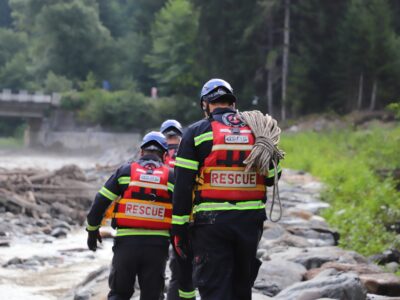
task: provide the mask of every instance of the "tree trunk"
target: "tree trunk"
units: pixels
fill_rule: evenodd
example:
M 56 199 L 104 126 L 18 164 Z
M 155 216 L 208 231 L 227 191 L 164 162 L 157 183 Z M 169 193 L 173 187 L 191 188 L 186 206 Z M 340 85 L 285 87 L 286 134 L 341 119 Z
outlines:
M 273 72 L 274 64 L 268 62 L 267 70 L 268 74 L 267 83 L 267 95 L 268 113 L 273 116 Z M 267 23 L 268 29 L 267 27 L 268 33 L 268 52 L 273 51 L 273 14 L 271 11 L 268 16 Z
M 372 111 L 375 109 L 376 103 L 377 86 L 377 79 L 374 79 L 372 90 L 371 96 L 371 100 L 369 110 Z
M 281 119 L 284 121 L 286 118 L 287 85 L 287 81 L 289 61 L 289 57 L 290 35 L 290 0 L 285 0 L 285 4 L 284 29 L 284 42 L 283 53 L 282 76 L 282 94 L 281 115 Z
M 359 87 L 358 96 L 357 105 L 357 109 L 359 112 L 362 108 L 363 92 L 363 82 L 364 80 L 363 73 L 361 73 L 359 81 Z

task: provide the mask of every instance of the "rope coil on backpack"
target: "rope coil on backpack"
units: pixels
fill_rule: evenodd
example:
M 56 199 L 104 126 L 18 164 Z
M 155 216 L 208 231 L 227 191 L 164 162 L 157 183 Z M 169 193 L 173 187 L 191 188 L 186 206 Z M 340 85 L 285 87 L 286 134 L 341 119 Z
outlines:
M 243 163 L 246 165 L 245 172 L 248 172 L 255 169 L 259 174 L 267 174 L 271 163 L 274 165 L 274 179 L 272 199 L 269 217 L 272 222 L 278 222 L 282 216 L 282 206 L 279 194 L 278 181 L 278 162 L 284 158 L 285 153 L 277 147 L 280 140 L 281 129 L 277 126 L 277 121 L 267 114 L 265 115 L 259 111 L 248 111 L 244 112 L 238 112 L 240 119 L 250 127 L 255 137 L 255 144 L 254 144 L 250 154 Z M 276 220 L 272 219 L 272 213 L 275 203 L 275 199 L 276 195 L 279 205 L 279 216 Z

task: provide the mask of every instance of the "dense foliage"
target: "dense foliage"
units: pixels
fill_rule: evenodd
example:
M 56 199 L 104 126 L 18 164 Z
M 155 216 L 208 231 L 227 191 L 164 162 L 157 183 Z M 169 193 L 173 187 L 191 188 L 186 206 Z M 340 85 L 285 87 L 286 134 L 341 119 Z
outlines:
M 395 17 L 400 13 L 399 1 L 393 0 L 340 0 L 330 1 L 308 0 L 250 0 L 246 1 L 232 0 L 215 1 L 209 0 L 140 0 L 136 1 L 114 0 L 0 0 L 0 88 L 38 90 L 62 92 L 72 89 L 81 90 L 80 85 L 91 72 L 96 79 L 98 89 L 105 87 L 116 92 L 115 99 L 121 98 L 120 90 L 133 91 L 149 96 L 151 87 L 157 87 L 160 97 L 180 98 L 179 105 L 187 109 L 197 100 L 199 90 L 203 82 L 212 77 L 222 77 L 231 82 L 240 98 L 239 108 L 244 109 L 255 107 L 267 112 L 267 95 L 271 96 L 273 104 L 268 111 L 279 118 L 281 94 L 285 5 L 289 3 L 290 25 L 289 66 L 287 96 L 287 115 L 292 118 L 305 113 L 333 110 L 341 113 L 359 109 L 379 109 L 396 100 L 400 90 L 400 54 L 399 50 L 400 18 Z M 108 109 L 115 109 L 111 100 Z
M 389 230 L 398 223 L 400 215 L 400 192 L 395 189 L 396 184 L 390 176 L 386 178 L 381 176 L 382 170 L 389 171 L 400 168 L 400 157 L 397 152 L 400 147 L 400 126 L 387 128 L 376 126 L 369 129 L 357 131 L 346 129 L 329 132 L 305 132 L 294 134 L 285 134 L 281 139 L 282 147 L 289 155 L 285 158 L 284 166 L 309 172 L 320 178 L 326 185 L 326 189 L 323 195 L 324 199 L 331 203 L 331 208 L 323 213 L 331 225 L 336 226 L 341 234 L 340 242 L 342 246 L 359 251 L 361 253 L 368 255 L 382 251 L 392 247 L 400 247 L 400 240 L 396 238 L 397 232 Z

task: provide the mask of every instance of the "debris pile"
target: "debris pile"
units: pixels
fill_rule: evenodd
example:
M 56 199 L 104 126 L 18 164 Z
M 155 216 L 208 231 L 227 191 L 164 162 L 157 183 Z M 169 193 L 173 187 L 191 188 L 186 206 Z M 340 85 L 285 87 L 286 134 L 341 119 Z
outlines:
M 55 171 L 50 171 L 35 169 L 16 169 L 10 170 L 0 169 L 0 213 L 1 215 L 0 232 L 14 232 L 16 228 L 11 225 L 20 225 L 25 233 L 31 234 L 36 232 L 32 232 L 32 228 L 39 228 L 43 233 L 51 235 L 55 237 L 65 236 L 66 232 L 70 230 L 70 225 L 81 225 L 84 223 L 87 211 L 98 188 L 98 184 L 93 182 L 88 179 L 82 169 L 75 165 L 67 165 Z

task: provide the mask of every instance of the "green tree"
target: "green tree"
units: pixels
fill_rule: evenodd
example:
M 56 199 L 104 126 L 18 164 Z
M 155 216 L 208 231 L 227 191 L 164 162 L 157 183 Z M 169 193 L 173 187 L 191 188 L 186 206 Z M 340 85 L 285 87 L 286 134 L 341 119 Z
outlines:
M 348 6 L 348 9 L 343 19 L 340 29 L 338 42 L 340 47 L 338 53 L 337 61 L 335 72 L 337 77 L 336 86 L 336 102 L 342 107 L 346 107 L 348 110 L 357 108 L 357 99 L 359 108 L 364 107 L 375 108 L 375 97 L 379 98 L 381 107 L 388 103 L 382 96 L 390 97 L 394 97 L 393 92 L 397 89 L 398 93 L 399 71 L 399 63 L 400 55 L 398 52 L 399 42 L 393 28 L 390 6 L 386 0 L 351 0 Z
M 11 9 L 9 5 L 9 0 L 0 0 L 0 27 L 5 27 L 10 28 L 12 24 L 11 11 Z
M 108 30 L 100 23 L 97 5 L 88 5 L 84 2 L 76 0 L 68 3 L 60 3 L 44 6 L 36 18 L 35 35 L 40 38 L 35 39 L 34 56 L 34 61 L 36 70 L 45 74 L 51 69 L 54 73 L 76 79 L 84 79 L 91 70 L 101 78 L 107 78 L 110 67 L 112 63 L 112 45 L 113 41 Z
M 149 55 L 146 56 L 146 60 L 151 68 L 154 70 L 153 76 L 157 83 L 166 94 L 186 94 L 194 91 L 199 85 L 197 69 L 195 68 L 196 62 L 195 60 L 197 52 L 196 42 L 198 26 L 198 18 L 199 14 L 195 11 L 189 0 L 169 0 L 156 16 L 155 22 L 151 31 L 152 40 L 153 44 Z

